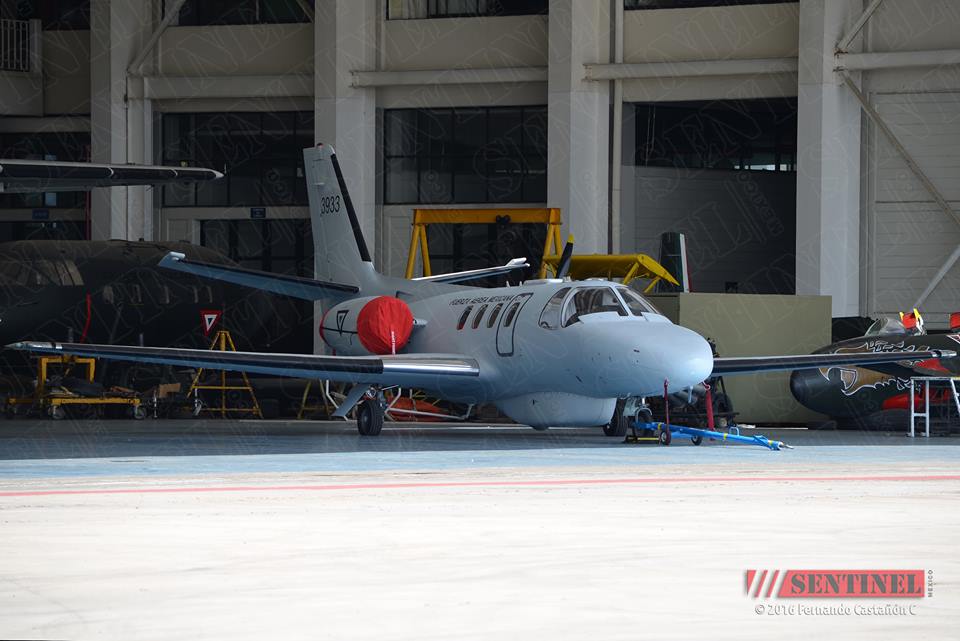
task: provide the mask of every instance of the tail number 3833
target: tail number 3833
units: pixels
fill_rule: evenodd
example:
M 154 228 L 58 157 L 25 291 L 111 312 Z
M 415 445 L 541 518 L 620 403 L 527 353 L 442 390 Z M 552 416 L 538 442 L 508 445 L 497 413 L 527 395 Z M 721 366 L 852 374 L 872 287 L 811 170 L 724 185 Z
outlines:
M 330 214 L 339 212 L 341 208 L 341 197 L 338 195 L 332 195 L 330 196 L 325 196 L 320 198 L 320 214 Z

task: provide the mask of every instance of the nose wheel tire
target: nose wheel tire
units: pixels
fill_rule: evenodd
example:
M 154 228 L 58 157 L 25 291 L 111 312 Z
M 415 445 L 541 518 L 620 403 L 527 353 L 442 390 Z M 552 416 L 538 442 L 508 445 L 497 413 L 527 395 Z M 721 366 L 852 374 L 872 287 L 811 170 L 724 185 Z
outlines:
M 385 414 L 383 406 L 377 398 L 363 400 L 357 410 L 357 425 L 359 433 L 364 436 L 374 436 L 379 435 L 383 427 Z
M 604 435 L 610 437 L 625 437 L 629 428 L 629 418 L 624 413 L 625 401 L 621 399 L 617 401 L 614 414 L 609 424 L 603 426 Z

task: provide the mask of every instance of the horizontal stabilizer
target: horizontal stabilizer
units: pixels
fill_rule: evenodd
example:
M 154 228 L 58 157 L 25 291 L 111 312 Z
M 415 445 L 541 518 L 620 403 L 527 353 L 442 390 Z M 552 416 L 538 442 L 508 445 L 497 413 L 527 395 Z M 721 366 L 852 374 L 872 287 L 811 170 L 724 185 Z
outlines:
M 0 159 L 0 192 L 11 193 L 29 193 L 75 191 L 84 191 L 98 187 L 149 185 L 210 181 L 222 178 L 223 174 L 211 169 L 187 167 L 153 166 L 125 164 L 117 165 L 53 161 Z
M 184 253 L 170 252 L 158 263 L 160 267 L 243 286 L 301 299 L 313 301 L 346 295 L 357 294 L 360 290 L 356 286 L 318 281 L 314 279 L 270 273 L 238 267 L 219 265 L 186 259 Z
M 342 382 L 431 387 L 451 378 L 479 376 L 478 361 L 456 355 L 428 354 L 376 356 L 336 356 L 305 354 L 281 354 L 193 349 L 40 342 L 17 342 L 6 348 L 35 353 L 56 354 L 69 354 L 103 359 L 242 372 L 300 378 L 329 380 Z
M 866 366 L 878 364 L 921 361 L 929 359 L 950 358 L 956 357 L 956 352 L 945 350 L 933 350 L 929 351 L 910 351 L 799 355 L 715 358 L 712 376 L 722 376 L 770 371 L 787 371 L 801 369 L 810 369 L 848 365 L 853 366 Z
M 504 265 L 500 266 L 455 272 L 445 274 L 427 276 L 411 279 L 417 281 L 443 283 L 451 283 L 464 282 L 502 274 L 529 267 L 529 264 L 526 258 L 514 258 Z

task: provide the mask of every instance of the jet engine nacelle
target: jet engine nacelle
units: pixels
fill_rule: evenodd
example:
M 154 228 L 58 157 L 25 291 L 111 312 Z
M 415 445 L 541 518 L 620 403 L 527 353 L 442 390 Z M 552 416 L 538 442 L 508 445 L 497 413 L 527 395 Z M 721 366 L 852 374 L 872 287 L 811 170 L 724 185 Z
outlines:
M 387 296 L 357 298 L 343 302 L 327 310 L 321 320 L 319 331 L 321 338 L 339 355 L 385 355 L 399 352 L 408 342 L 414 323 L 413 316 L 407 304 L 398 298 Z

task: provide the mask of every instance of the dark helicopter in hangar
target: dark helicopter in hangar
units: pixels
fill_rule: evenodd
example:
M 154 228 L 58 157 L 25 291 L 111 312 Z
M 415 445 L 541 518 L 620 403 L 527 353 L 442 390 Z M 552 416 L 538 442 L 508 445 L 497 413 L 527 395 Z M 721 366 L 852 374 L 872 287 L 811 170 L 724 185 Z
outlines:
M 312 335 L 303 336 L 304 314 L 313 311 L 300 309 L 295 302 L 260 291 L 158 268 L 159 260 L 171 251 L 181 252 L 198 260 L 231 267 L 237 264 L 217 251 L 185 243 L 113 241 L 36 240 L 0 243 L 0 341 L 9 342 L 33 336 L 46 341 L 70 340 L 89 343 L 156 344 L 207 349 L 212 338 L 202 332 L 202 313 L 223 315 L 222 325 L 229 330 L 239 348 L 273 351 L 302 351 Z M 31 361 L 14 352 L 4 351 L 0 357 L 0 372 L 28 377 L 35 373 Z M 136 377 L 146 374 L 130 368 L 113 368 L 111 383 L 134 387 Z M 8 378 L 7 386 L 16 387 Z
M 960 376 L 960 358 L 935 358 L 859 367 L 845 365 L 826 368 L 793 371 L 789 385 L 794 396 L 805 407 L 830 417 L 837 426 L 865 429 L 904 429 L 909 423 L 911 376 Z M 926 352 L 933 350 L 956 351 L 960 344 L 960 313 L 951 314 L 951 333 L 929 334 L 924 329 L 922 316 L 915 310 L 909 314 L 900 314 L 900 319 L 889 317 L 877 319 L 862 336 L 837 342 L 817 350 L 818 354 L 834 354 L 878 353 L 895 351 Z M 931 395 L 932 414 L 946 416 L 954 402 L 950 395 L 939 392 Z M 917 397 L 917 408 L 924 402 Z

